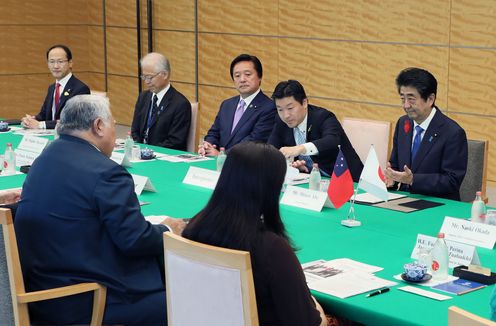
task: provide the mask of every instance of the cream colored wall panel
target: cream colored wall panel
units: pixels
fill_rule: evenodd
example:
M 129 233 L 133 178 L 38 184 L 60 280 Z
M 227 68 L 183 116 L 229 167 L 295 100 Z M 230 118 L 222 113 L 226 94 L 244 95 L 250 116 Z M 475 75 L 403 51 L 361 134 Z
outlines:
M 450 113 L 448 116 L 458 122 L 462 128 L 466 131 L 468 139 L 485 140 L 489 140 L 489 146 L 487 166 L 487 180 L 496 181 L 496 160 L 496 133 L 494 133 L 494 126 L 496 123 L 496 119 L 488 117 L 480 117 L 462 114 Z
M 410 43 L 447 44 L 449 39 L 449 0 L 427 0 L 413 3 L 390 0 L 364 0 L 358 1 L 336 0 L 332 1 L 324 0 L 307 1 L 285 0 L 279 0 L 279 14 L 270 18 L 279 21 L 279 35 L 305 37 L 311 37 L 350 40 L 360 40 Z M 270 34 L 278 33 L 275 28 Z
M 496 47 L 496 1 L 490 0 L 457 0 L 452 2 L 451 13 L 452 11 L 451 26 L 451 41 L 452 45 L 468 45 L 477 46 Z
M 85 72 L 83 73 L 77 73 L 77 77 L 82 81 L 89 87 L 91 91 L 100 91 L 104 92 L 105 90 L 105 77 L 103 73 L 92 73 Z
M 200 135 L 205 135 L 213 123 L 219 109 L 221 102 L 226 99 L 234 96 L 239 95 L 236 90 L 227 88 L 220 87 L 200 86 L 199 89 L 200 115 L 199 120 L 200 127 L 199 131 Z
M 102 26 L 104 17 L 103 16 L 103 1 L 101 0 L 86 0 L 87 5 L 88 19 L 88 24 L 97 25 L 98 25 Z
M 277 2 L 262 0 L 245 1 L 239 0 L 219 0 L 215 1 L 202 0 L 198 1 L 199 22 L 198 24 L 200 32 L 218 32 L 271 35 L 277 34 L 278 26 L 277 27 L 278 15 Z
M 191 84 L 184 83 L 172 81 L 171 83 L 174 87 L 175 89 L 181 93 L 191 102 L 196 102 L 196 89 L 195 85 Z
M 4 24 L 38 24 L 45 25 L 78 24 L 85 24 L 88 22 L 87 6 L 87 1 L 81 0 L 76 0 L 68 2 L 53 0 L 25 0 L 21 1 L 17 0 L 2 0 L 0 3 L 0 21 Z M 60 31 L 59 26 L 56 30 Z
M 424 68 L 432 72 L 438 80 L 438 104 L 446 104 L 447 84 L 447 76 L 448 72 L 446 64 L 448 57 L 448 52 L 447 48 L 385 44 L 373 44 L 338 42 L 292 39 L 279 39 L 279 74 L 279 80 L 296 79 L 303 84 L 309 96 L 315 96 L 367 102 L 394 104 L 399 103 L 395 82 L 396 75 L 405 67 L 416 66 Z
M 87 49 L 88 65 L 88 70 L 92 72 L 99 72 L 104 73 L 105 69 L 105 63 L 104 40 L 104 34 L 103 27 L 97 26 L 89 26 L 87 29 L 88 45 Z
M 465 112 L 480 114 L 496 115 L 496 109 L 494 105 L 494 97 L 496 93 L 496 51 L 492 50 L 474 49 L 451 49 L 449 67 L 450 71 L 449 80 L 449 107 L 450 111 Z
M 136 1 L 132 0 L 120 0 L 118 1 L 113 0 L 109 1 L 106 1 L 106 20 L 108 26 L 123 26 L 136 28 Z
M 200 84 L 222 85 L 228 87 L 234 86 L 229 71 L 232 60 L 240 54 L 245 53 L 257 56 L 262 63 L 263 69 L 263 75 L 262 88 L 273 90 L 278 80 L 277 72 L 278 56 L 278 41 L 274 38 L 222 35 L 200 34 L 199 43 L 199 80 Z
M 174 1 L 157 1 L 153 2 L 153 28 L 160 29 L 185 30 L 194 31 L 195 24 L 194 19 L 194 8 L 195 0 L 176 0 Z
M 126 28 L 111 28 L 107 28 L 107 53 L 108 73 L 113 74 L 128 75 L 133 77 L 138 75 L 138 66 L 136 33 L 135 30 Z
M 107 95 L 109 98 L 112 112 L 117 123 L 121 124 L 130 125 L 132 121 L 134 111 L 134 107 L 138 96 L 138 89 L 137 78 L 114 76 L 108 76 L 108 88 Z
M 194 33 L 185 32 L 154 31 L 154 51 L 164 54 L 170 61 L 172 73 L 172 79 L 187 82 L 195 82 L 195 42 Z

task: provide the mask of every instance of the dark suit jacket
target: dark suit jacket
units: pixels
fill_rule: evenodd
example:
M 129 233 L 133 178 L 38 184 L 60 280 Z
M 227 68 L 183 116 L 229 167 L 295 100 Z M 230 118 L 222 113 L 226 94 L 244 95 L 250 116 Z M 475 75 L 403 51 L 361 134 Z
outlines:
M 134 192 L 134 183 L 132 177 L 125 169 L 108 158 L 89 143 L 79 138 L 61 134 L 59 139 L 50 144 L 34 162 L 25 181 L 15 220 L 15 226 L 26 287 L 28 291 L 33 291 L 85 282 L 97 282 L 107 286 L 107 294 L 105 318 L 106 324 L 131 324 L 131 320 L 111 318 L 117 310 L 126 311 L 137 317 L 149 314 L 165 322 L 165 291 L 157 258 L 163 254 L 162 233 L 168 229 L 162 225 L 152 225 L 144 220 L 137 197 Z M 66 324 L 89 324 L 93 294 L 89 293 L 38 303 L 29 304 L 33 323 L 52 324 L 56 322 Z M 134 307 L 135 303 L 150 296 L 160 298 L 153 304 L 161 308 L 157 310 L 150 304 L 146 307 Z
M 60 114 L 68 99 L 74 96 L 84 94 L 90 94 L 90 90 L 88 86 L 78 79 L 73 75 L 68 81 L 64 89 L 60 95 L 60 103 L 59 108 L 55 116 L 55 120 L 52 119 L 52 110 L 54 93 L 55 87 L 55 83 L 51 84 L 48 88 L 47 94 L 43 104 L 39 113 L 35 116 L 36 120 L 41 121 L 45 121 L 46 127 L 48 129 L 54 129 L 56 124 L 56 120 L 60 120 Z
M 162 99 L 158 106 L 158 111 L 149 131 L 148 144 L 158 146 L 186 151 L 187 147 L 187 139 L 191 121 L 191 103 L 179 92 L 171 86 Z M 153 93 L 149 91 L 144 91 L 139 96 L 135 108 L 133 120 L 131 128 L 132 136 L 135 141 L 143 142 L 147 127 L 148 115 L 152 100 Z
M 399 119 L 396 125 L 390 162 L 393 169 L 403 171 L 404 164 L 413 171 L 413 186 L 403 185 L 400 190 L 432 196 L 460 200 L 459 190 L 466 172 L 468 156 L 468 146 L 465 132 L 456 122 L 444 115 L 438 108 L 436 113 L 424 134 L 420 147 L 413 162 L 411 162 L 411 151 L 413 130 L 414 126 L 413 121 L 405 115 Z
M 245 141 L 255 141 L 266 142 L 272 130 L 274 123 L 274 118 L 276 114 L 276 109 L 273 101 L 260 91 L 258 95 L 253 100 L 245 111 L 232 133 L 231 132 L 235 113 L 240 97 L 239 95 L 226 100 L 221 105 L 219 111 L 212 126 L 205 137 L 206 141 L 217 146 L 217 148 L 223 147 L 227 150 L 236 144 Z
M 334 114 L 326 109 L 318 107 L 312 105 L 308 105 L 307 122 L 307 142 L 311 142 L 317 147 L 319 154 L 311 157 L 314 162 L 319 164 L 319 168 L 331 176 L 334 168 L 334 164 L 339 151 L 339 144 L 347 161 L 354 182 L 358 182 L 363 166 L 361 161 L 350 142 L 344 130 Z M 289 146 L 297 146 L 294 137 L 293 128 L 289 128 L 277 115 L 274 128 L 268 142 L 278 148 Z

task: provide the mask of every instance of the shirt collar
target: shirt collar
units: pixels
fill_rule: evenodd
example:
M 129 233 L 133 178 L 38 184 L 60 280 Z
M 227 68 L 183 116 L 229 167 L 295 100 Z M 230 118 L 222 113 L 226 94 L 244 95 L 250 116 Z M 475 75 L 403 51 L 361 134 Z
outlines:
M 414 128 L 419 125 L 424 131 L 427 130 L 427 129 L 433 118 L 437 110 L 436 107 L 433 107 L 430 114 L 429 115 L 421 124 L 419 124 L 414 121 Z
M 153 93 L 153 95 L 157 95 L 157 104 L 158 106 L 161 102 L 163 98 L 167 92 L 170 88 L 171 87 L 170 82 L 166 87 L 157 93 Z
M 242 98 L 245 103 L 245 110 L 247 109 L 255 97 L 260 93 L 261 89 L 259 88 L 256 92 L 249 96 L 243 99 L 240 94 L 240 101 Z
M 296 127 L 304 134 L 306 134 L 307 126 L 308 111 L 307 114 L 306 113 L 304 120 Z
M 71 77 L 72 77 L 72 73 L 70 71 L 70 73 L 66 75 L 66 76 L 61 79 L 55 82 L 60 84 L 60 89 L 63 90 Z

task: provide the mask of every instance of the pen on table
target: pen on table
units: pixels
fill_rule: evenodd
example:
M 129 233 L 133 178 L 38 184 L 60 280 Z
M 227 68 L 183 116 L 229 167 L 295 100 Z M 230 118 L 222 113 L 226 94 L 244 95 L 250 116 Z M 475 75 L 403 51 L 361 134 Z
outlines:
M 367 297 L 375 296 L 377 295 L 388 292 L 391 289 L 389 288 L 383 288 L 381 289 L 380 289 L 376 291 L 370 293 L 365 296 Z

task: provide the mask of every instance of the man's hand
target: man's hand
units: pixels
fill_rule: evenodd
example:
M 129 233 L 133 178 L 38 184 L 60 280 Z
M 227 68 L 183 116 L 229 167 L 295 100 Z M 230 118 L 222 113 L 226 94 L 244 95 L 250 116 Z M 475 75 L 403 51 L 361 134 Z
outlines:
M 307 167 L 306 166 L 306 162 L 303 160 L 295 160 L 291 165 L 292 167 L 297 168 L 300 172 L 307 173 L 309 172 Z
M 296 146 L 286 147 L 282 147 L 281 146 L 280 151 L 286 158 L 295 157 L 306 153 L 306 150 L 304 146 L 302 145 L 298 145 Z
M 391 168 L 389 161 L 386 169 L 385 172 L 386 181 L 386 185 L 392 185 L 393 181 L 399 182 L 403 184 L 410 185 L 412 185 L 413 181 L 413 174 L 411 170 L 405 164 L 403 172 L 397 171 Z
M 201 143 L 198 148 L 198 154 L 202 156 L 217 156 L 219 155 L 219 151 L 216 149 L 216 145 L 212 145 L 212 144 L 206 141 L 204 141 L 202 145 Z
M 39 121 L 36 120 L 34 116 L 27 115 L 21 119 L 21 123 L 24 128 L 31 129 L 38 129 L 39 127 Z
M 183 231 L 187 224 L 183 219 L 179 218 L 177 218 L 165 217 L 165 219 L 160 223 L 166 225 L 173 233 L 177 235 L 181 235 Z
M 22 188 L 18 188 L 14 189 L 2 190 L 0 192 L 0 204 L 13 204 L 20 200 L 20 199 Z

